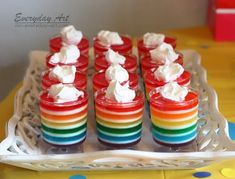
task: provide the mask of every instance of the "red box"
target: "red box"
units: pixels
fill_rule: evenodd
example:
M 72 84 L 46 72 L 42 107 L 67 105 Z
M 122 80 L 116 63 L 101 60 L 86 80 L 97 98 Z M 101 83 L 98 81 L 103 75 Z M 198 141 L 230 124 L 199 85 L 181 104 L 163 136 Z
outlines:
M 209 0 L 208 9 L 208 22 L 211 29 L 213 33 L 214 37 L 215 40 L 220 41 L 235 41 L 235 0 Z

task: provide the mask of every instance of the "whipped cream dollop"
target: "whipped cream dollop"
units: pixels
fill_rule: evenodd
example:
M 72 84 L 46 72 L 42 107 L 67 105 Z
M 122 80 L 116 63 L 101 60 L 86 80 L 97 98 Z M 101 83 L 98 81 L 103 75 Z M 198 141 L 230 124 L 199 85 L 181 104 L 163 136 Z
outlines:
M 180 64 L 176 63 L 169 63 L 171 64 L 166 64 L 158 67 L 156 71 L 155 70 L 154 75 L 155 79 L 156 79 L 160 81 L 168 82 L 172 82 L 178 78 L 183 74 L 184 70 L 184 69 Z
M 160 87 L 160 94 L 165 98 L 170 100 L 179 102 L 184 101 L 186 96 L 187 96 L 188 92 L 188 88 L 187 88 L 183 86 L 177 85 L 179 84 L 175 82 L 171 82 L 164 85 L 165 86 Z
M 75 79 L 76 67 L 74 65 L 70 66 L 64 65 L 65 66 L 60 66 L 58 65 L 56 66 L 50 71 L 49 76 L 50 79 L 56 79 L 60 81 L 58 82 L 65 83 L 73 83 Z
M 118 33 L 116 32 L 114 32 L 106 31 L 103 30 L 99 32 L 97 36 L 97 37 L 102 45 L 108 46 L 113 45 L 122 45 L 124 43 L 122 39 Z
M 144 46 L 156 46 L 164 42 L 165 36 L 164 34 L 151 33 L 147 32 L 149 33 L 145 33 L 143 36 L 143 40 Z
M 162 43 L 156 48 L 152 50 L 150 50 L 150 55 L 152 59 L 153 60 L 160 63 L 167 64 L 174 62 L 179 56 L 174 50 L 172 46 L 169 44 L 162 42 L 164 43 Z
M 129 80 L 129 76 L 128 71 L 121 66 L 122 65 L 117 64 L 113 64 L 111 65 L 107 68 L 105 72 L 105 76 L 106 80 L 110 81 L 115 80 L 121 83 L 126 81 Z
M 62 103 L 76 101 L 81 95 L 81 97 L 84 96 L 84 92 L 77 89 L 72 85 L 74 84 L 64 84 L 60 83 L 58 84 L 52 85 L 49 89 L 49 90 L 48 94 L 53 98 L 56 103 Z
M 70 26 L 67 26 L 63 28 L 62 29 L 60 33 L 62 38 L 63 43 L 70 45 L 75 45 L 79 44 L 82 39 L 83 35 L 81 31 L 76 30 L 74 26 L 72 25 L 68 25 Z
M 66 45 L 61 48 L 60 52 L 56 53 L 52 55 L 49 61 L 51 63 L 58 64 L 56 63 L 71 64 L 76 63 L 78 59 L 80 56 L 80 50 L 76 47 L 78 46 L 72 45 Z
M 116 100 L 116 101 L 121 103 L 130 102 L 134 99 L 136 95 L 135 91 L 129 88 L 129 83 L 122 85 L 117 81 L 111 81 L 106 91 L 105 97 L 109 99 Z
M 111 49 L 109 48 L 107 52 L 105 53 L 105 57 L 106 61 L 110 63 L 111 64 L 124 64 L 126 59 L 125 57 L 121 55 L 117 52 L 115 52 Z

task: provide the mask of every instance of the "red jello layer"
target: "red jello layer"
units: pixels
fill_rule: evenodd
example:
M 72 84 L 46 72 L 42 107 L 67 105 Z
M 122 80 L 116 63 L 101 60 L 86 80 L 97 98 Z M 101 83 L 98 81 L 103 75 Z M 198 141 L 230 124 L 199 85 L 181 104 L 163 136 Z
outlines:
M 87 80 L 86 75 L 77 71 L 75 74 L 75 78 L 73 84 L 76 88 L 86 90 L 87 86 Z M 48 71 L 44 73 L 42 79 L 42 85 L 41 85 L 43 90 L 44 90 L 48 89 L 51 85 L 61 83 L 58 79 L 52 78 L 49 77 L 49 75 L 50 71 Z
M 170 111 L 185 110 L 190 109 L 198 105 L 198 94 L 194 92 L 190 91 L 189 91 L 184 101 L 179 102 L 170 100 L 163 97 L 161 95 L 159 92 L 157 93 L 150 94 L 150 100 L 151 106 L 159 110 L 164 111 Z M 150 93 L 153 92 L 152 90 Z
M 141 63 L 142 72 L 143 74 L 147 71 L 152 70 L 150 69 L 156 68 L 156 69 L 160 66 L 165 64 L 157 62 L 156 61 L 152 59 L 150 55 L 147 55 L 143 57 Z M 183 65 L 183 54 L 179 53 L 178 52 L 179 56 L 175 61 L 175 63 L 179 63 L 177 64 Z
M 76 69 L 82 72 L 86 72 L 88 68 L 88 56 L 81 54 L 79 58 L 78 58 L 76 63 L 66 64 L 60 63 L 56 64 L 54 63 L 50 63 L 50 59 L 53 54 L 50 54 L 46 56 L 46 64 L 48 68 L 52 68 L 56 66 L 57 65 L 73 65 L 77 68 Z
M 96 73 L 93 77 L 93 88 L 97 90 L 104 88 L 107 88 L 109 84 L 109 82 L 110 81 L 106 80 L 105 76 L 105 72 L 100 72 L 102 73 Z M 133 89 L 137 89 L 138 87 L 138 75 L 135 73 L 129 73 L 129 86 Z M 126 81 L 122 83 L 123 85 L 128 81 Z
M 83 89 L 84 95 L 83 97 L 79 97 L 76 101 L 61 103 L 56 103 L 52 97 L 50 97 L 47 91 L 44 91 L 40 94 L 39 99 L 40 99 L 39 104 L 41 107 L 47 110 L 58 111 L 67 111 L 76 109 L 81 107 L 87 104 L 88 102 L 88 94 Z
M 123 54 L 123 55 L 126 59 L 124 64 L 122 65 L 121 66 L 131 73 L 136 72 L 137 66 L 137 57 L 135 55 Z M 106 70 L 110 65 L 110 63 L 108 63 L 105 57 L 105 55 L 100 55 L 95 58 L 95 70 L 98 72 L 102 70 Z
M 52 38 L 49 40 L 50 52 L 55 53 L 55 52 L 59 52 L 62 46 L 62 38 L 59 36 Z M 80 42 L 81 43 L 77 44 L 77 46 L 82 54 L 87 54 L 89 49 L 89 43 L 88 39 L 83 37 Z
M 102 110 L 102 108 L 108 110 L 116 112 L 128 112 L 137 110 L 143 107 L 144 103 L 144 98 L 143 93 L 142 91 L 138 91 L 136 92 L 136 96 L 132 102 L 122 103 L 118 103 L 117 101 L 108 99 L 105 96 L 105 91 L 103 88 L 96 93 L 95 100 L 95 102 L 96 106 L 100 107 Z
M 143 42 L 143 39 L 142 38 L 138 40 L 137 45 L 139 53 L 140 56 L 148 54 L 150 50 L 152 50 L 156 48 L 158 46 L 145 46 Z M 166 36 L 164 40 L 164 42 L 170 44 L 175 50 L 176 46 L 176 38 L 168 37 Z
M 95 55 L 101 55 L 109 49 L 107 48 L 110 48 L 116 52 L 120 52 L 118 53 L 123 54 L 131 53 L 132 49 L 132 41 L 129 37 L 125 36 L 121 36 L 122 40 L 124 43 L 120 45 L 112 45 L 109 47 L 105 46 L 101 44 L 98 38 L 95 38 L 94 43 L 94 49 Z
M 166 84 L 166 82 L 157 80 L 154 76 L 154 72 L 152 71 L 147 71 L 145 77 L 145 84 L 154 88 L 155 87 L 157 87 L 162 86 Z M 178 84 L 183 86 L 184 85 L 188 83 L 189 83 L 190 79 L 190 73 L 186 71 L 184 71 L 182 75 L 178 78 L 175 80 Z

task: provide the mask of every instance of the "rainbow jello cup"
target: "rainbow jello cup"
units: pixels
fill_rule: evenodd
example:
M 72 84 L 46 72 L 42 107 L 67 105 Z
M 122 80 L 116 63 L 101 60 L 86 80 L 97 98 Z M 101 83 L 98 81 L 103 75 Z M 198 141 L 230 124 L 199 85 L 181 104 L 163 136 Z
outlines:
M 51 58 L 53 54 L 52 55 L 51 53 L 47 55 L 46 58 L 46 64 L 48 68 L 53 68 L 57 65 L 63 66 L 64 65 L 74 65 L 78 71 L 82 72 L 83 73 L 87 73 L 88 68 L 88 64 L 89 60 L 88 56 L 81 54 L 80 54 L 79 58 L 78 58 L 76 63 L 71 63 L 67 64 L 61 63 L 54 63 L 50 62 L 50 58 Z
M 140 59 L 143 59 L 140 57 L 142 57 L 149 54 L 149 51 L 154 49 L 158 46 L 157 45 L 147 46 L 144 45 L 143 39 L 142 37 L 138 39 L 137 42 L 138 54 Z M 170 44 L 175 50 L 176 46 L 176 38 L 171 37 L 167 36 L 165 36 L 164 41 L 164 42 Z
M 76 101 L 61 103 L 56 103 L 53 98 L 48 95 L 48 91 L 42 91 L 39 98 L 39 103 L 41 120 L 41 124 L 42 136 L 43 140 L 50 144 L 60 146 L 66 146 L 71 145 L 80 144 L 84 141 L 86 137 L 87 125 L 88 99 L 88 95 L 85 90 L 80 90 L 84 92 L 84 96 L 80 96 Z
M 147 72 L 146 71 L 145 78 L 145 90 L 147 99 L 149 102 L 149 94 L 151 90 L 158 87 L 163 86 L 167 83 L 163 81 L 161 81 L 155 78 L 154 74 L 154 70 L 152 70 Z M 188 71 L 184 71 L 178 78 L 173 81 L 177 82 L 179 85 L 189 87 L 190 83 L 190 76 L 191 76 L 189 72 Z
M 49 77 L 50 71 L 48 70 L 44 72 L 43 71 L 41 84 L 42 90 L 46 90 L 52 86 L 50 85 L 52 85 L 56 84 L 61 83 L 58 79 Z M 73 83 L 76 88 L 80 89 L 87 90 L 87 78 L 85 74 L 78 71 L 76 71 L 75 76 L 74 82 Z M 70 83 L 65 83 L 68 84 Z
M 135 55 L 129 54 L 122 54 L 125 58 L 126 59 L 124 64 L 122 65 L 121 66 L 127 70 L 127 71 L 131 73 L 135 73 L 137 70 L 137 57 Z M 95 57 L 95 68 L 96 72 L 103 71 L 101 70 L 106 70 L 110 65 L 110 63 L 106 60 L 105 55 L 99 55 Z
M 139 142 L 141 138 L 142 128 L 143 115 L 144 111 L 144 99 L 143 92 L 139 91 L 136 91 L 136 96 L 133 101 L 130 102 L 120 103 L 105 97 L 106 89 L 102 89 L 97 91 L 95 95 L 96 124 L 98 139 L 101 143 L 107 146 L 115 148 L 131 147 Z
M 150 55 L 147 55 L 143 57 L 141 61 L 141 67 L 143 78 L 145 79 L 146 72 L 151 70 L 152 69 L 157 69 L 159 66 L 164 65 L 164 64 L 152 59 Z M 181 65 L 183 65 L 183 54 L 182 54 L 178 52 L 179 55 L 178 58 L 173 62 L 177 63 Z
M 196 139 L 197 135 L 198 108 L 198 95 L 193 91 L 189 91 L 184 100 L 179 102 L 170 100 L 165 98 L 160 94 L 159 89 L 161 88 L 156 88 L 150 91 L 150 102 L 151 124 L 151 128 L 152 134 L 154 141 L 161 145 L 172 147 L 177 147 L 186 145 L 192 142 Z
M 95 73 L 93 77 L 93 91 L 94 93 L 99 90 L 103 88 L 107 88 L 109 84 L 109 82 L 106 78 L 105 76 L 105 72 L 97 72 L 99 73 Z M 129 73 L 129 80 L 122 83 L 124 84 L 128 82 L 130 87 L 131 88 L 137 90 L 138 86 L 138 75 L 135 73 Z
M 110 48 L 114 51 L 119 53 L 122 54 L 131 54 L 132 52 L 132 41 L 130 37 L 123 35 L 121 35 L 121 38 L 123 42 L 123 44 L 119 45 L 114 45 L 106 46 L 102 44 L 98 38 L 96 38 L 95 37 L 93 46 L 94 48 L 94 56 L 100 55 L 104 55 L 105 52 Z

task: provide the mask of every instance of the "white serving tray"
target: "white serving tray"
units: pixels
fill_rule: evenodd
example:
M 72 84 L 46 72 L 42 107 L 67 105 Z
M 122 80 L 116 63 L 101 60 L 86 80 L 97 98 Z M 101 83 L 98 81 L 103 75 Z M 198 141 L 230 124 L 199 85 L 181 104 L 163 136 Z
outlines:
M 184 67 L 191 72 L 192 77 L 191 82 L 192 87 L 199 92 L 200 100 L 199 109 L 198 136 L 194 143 L 185 147 L 173 148 L 169 148 L 158 145 L 153 141 L 149 128 L 149 120 L 147 107 L 147 103 L 145 104 L 146 108 L 143 126 L 143 136 L 141 142 L 132 148 L 120 149 L 118 150 L 105 147 L 98 142 L 96 136 L 93 109 L 94 109 L 93 102 L 92 91 L 90 90 L 89 112 L 88 133 L 86 141 L 81 146 L 65 147 L 60 148 L 51 146 L 47 144 L 41 139 L 40 124 L 40 119 L 38 113 L 37 97 L 40 89 L 40 74 L 45 68 L 45 57 L 48 52 L 38 51 L 34 51 L 30 53 L 30 63 L 23 81 L 23 85 L 15 97 L 14 110 L 14 114 L 6 126 L 6 137 L 0 144 L 0 162 L 34 170 L 114 170 L 145 169 L 185 169 L 201 167 L 221 160 L 235 158 L 235 143 L 230 140 L 228 136 L 228 132 L 227 121 L 221 114 L 218 109 L 218 101 L 216 93 L 207 83 L 206 76 L 206 71 L 200 66 L 201 57 L 195 50 L 183 50 L 184 60 Z M 88 76 L 89 84 L 91 90 L 91 75 L 94 71 L 91 63 Z M 143 89 L 142 79 L 140 77 L 140 87 Z

